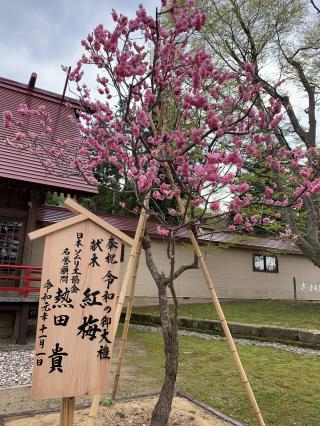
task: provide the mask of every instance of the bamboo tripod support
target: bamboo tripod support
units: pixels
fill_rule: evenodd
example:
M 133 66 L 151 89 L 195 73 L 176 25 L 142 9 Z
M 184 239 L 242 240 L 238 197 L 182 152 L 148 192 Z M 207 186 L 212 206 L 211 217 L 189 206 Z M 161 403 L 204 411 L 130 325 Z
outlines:
M 135 289 L 140 256 L 141 254 L 142 243 L 143 233 L 141 233 L 141 238 L 138 247 L 133 272 L 129 297 L 128 302 L 123 330 L 121 338 L 120 348 L 119 351 L 118 360 L 112 392 L 112 400 L 115 400 L 119 382 L 122 364 L 129 329 L 129 325 L 134 301 L 134 295 Z
M 188 234 L 190 238 L 200 265 L 202 272 L 210 293 L 213 304 L 225 335 L 226 339 L 246 393 L 258 422 L 259 426 L 265 426 L 265 423 L 246 374 L 241 362 L 239 355 L 219 301 L 215 291 L 214 286 L 198 243 L 191 229 L 188 229 Z M 130 277 L 132 277 L 129 303 L 126 315 L 125 324 L 122 336 L 119 357 L 114 385 L 113 387 L 112 398 L 115 399 L 119 381 L 122 362 L 127 336 L 134 297 L 135 284 L 141 250 L 141 239 L 143 235 L 147 216 L 146 211 L 141 212 L 137 229 L 126 272 L 117 307 L 116 316 L 116 325 L 118 324 L 120 317 Z M 93 400 L 90 411 L 88 421 L 88 426 L 94 426 L 99 406 L 100 396 L 96 395 Z M 183 215 L 185 211 L 183 203 L 180 197 L 176 196 L 177 202 L 181 212 Z M 174 181 L 170 169 L 167 169 L 168 176 L 173 183 Z M 185 222 L 188 223 L 188 218 L 185 214 Z
M 62 399 L 62 402 L 60 414 L 60 426 L 73 426 L 74 408 L 75 398 L 73 397 L 66 397 Z
M 212 302 L 215 308 L 218 318 L 220 322 L 233 358 L 234 360 L 243 385 L 256 417 L 260 426 L 265 426 L 265 423 L 246 374 L 237 351 L 235 344 L 216 293 L 209 272 L 198 243 L 191 229 L 188 227 L 188 234 L 190 238 L 200 265 L 202 272 L 211 295 Z M 182 200 L 180 196 L 176 196 L 176 198 L 181 214 L 184 215 L 186 225 L 188 222 L 188 218 L 185 213 L 185 209 Z M 174 180 L 170 168 L 166 167 L 167 174 L 175 189 Z
M 116 333 L 117 327 L 119 322 L 125 299 L 128 287 L 130 281 L 137 272 L 141 250 L 142 236 L 143 238 L 147 218 L 147 214 L 145 209 L 143 209 L 140 214 L 136 232 L 133 245 L 131 249 L 126 271 L 121 289 L 118 300 L 117 305 L 115 316 L 115 322 L 114 333 Z M 92 402 L 89 413 L 88 419 L 87 426 L 94 426 L 95 424 L 100 401 L 100 395 L 95 395 Z M 147 197 L 145 206 L 147 206 L 149 201 Z M 115 338 L 115 334 L 111 337 L 113 342 Z M 124 342 L 123 353 L 124 351 L 125 344 Z M 120 374 L 120 368 L 119 370 L 119 376 Z M 122 347 L 122 340 L 121 345 Z M 129 326 L 129 320 L 128 323 Z

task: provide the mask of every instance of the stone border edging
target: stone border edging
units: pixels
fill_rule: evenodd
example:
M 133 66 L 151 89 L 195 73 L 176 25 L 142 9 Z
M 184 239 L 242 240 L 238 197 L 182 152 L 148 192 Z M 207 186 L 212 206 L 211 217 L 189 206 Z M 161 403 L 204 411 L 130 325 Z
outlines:
M 223 420 L 230 423 L 235 426 L 245 426 L 244 424 L 224 414 L 218 410 L 214 409 L 211 407 L 197 400 L 196 400 L 190 395 L 184 392 L 180 391 L 176 391 L 176 395 L 184 398 L 190 401 L 196 405 L 209 412 L 210 413 Z
M 269 340 L 271 339 L 280 341 L 293 343 L 294 342 L 311 346 L 320 347 L 320 331 L 314 331 L 302 329 L 285 328 L 263 325 L 256 325 L 228 322 L 230 330 L 233 335 L 245 337 L 253 339 L 262 339 Z M 200 320 L 184 317 L 180 317 L 178 321 L 179 327 L 183 329 L 187 329 L 200 332 L 202 331 L 207 333 L 216 334 L 223 334 L 220 322 L 217 320 Z M 130 322 L 144 325 L 160 325 L 160 320 L 159 316 L 150 314 L 132 313 Z M 125 314 L 123 313 L 121 319 L 123 322 Z

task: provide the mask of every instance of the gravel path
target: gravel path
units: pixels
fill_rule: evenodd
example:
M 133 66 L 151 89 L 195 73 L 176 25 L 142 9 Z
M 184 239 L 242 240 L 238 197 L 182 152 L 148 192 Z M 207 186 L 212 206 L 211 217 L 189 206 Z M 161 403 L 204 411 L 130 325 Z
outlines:
M 268 347 L 289 352 L 305 355 L 320 356 L 320 350 L 311 349 L 294 346 L 272 342 L 266 342 L 255 340 L 246 339 L 238 338 L 234 338 L 235 343 L 241 345 L 250 345 L 262 347 Z M 213 335 L 185 330 L 179 330 L 179 335 L 184 336 L 191 336 L 199 338 L 205 340 L 225 340 L 225 337 L 218 335 Z M 137 324 L 129 324 L 132 328 L 139 331 L 143 331 L 159 333 L 161 332 L 161 328 L 159 327 L 136 325 Z
M 1 347 L 0 354 L 0 390 L 14 386 L 29 385 L 31 382 L 34 351 L 21 346 L 17 350 L 17 345 L 9 344 Z M 309 349 L 277 343 L 257 341 L 247 339 L 235 338 L 235 343 L 241 345 L 250 345 L 262 347 L 267 347 L 303 355 L 320 356 L 320 350 Z M 221 336 L 200 333 L 184 330 L 180 330 L 178 335 L 185 336 L 189 336 L 199 338 L 205 340 L 224 340 L 225 338 Z M 158 327 L 146 326 L 131 324 L 132 329 L 139 331 L 147 332 L 160 333 L 161 329 Z
M 11 349 L 6 351 L 0 351 L 0 389 L 15 386 L 30 384 L 31 382 L 34 351 L 32 350 L 13 350 Z

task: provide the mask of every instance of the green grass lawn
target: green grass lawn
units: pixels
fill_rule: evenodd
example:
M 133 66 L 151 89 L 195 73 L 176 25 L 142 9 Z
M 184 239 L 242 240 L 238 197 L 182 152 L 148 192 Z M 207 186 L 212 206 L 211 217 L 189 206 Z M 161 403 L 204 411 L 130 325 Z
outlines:
M 292 425 L 307 426 L 313 426 L 320 425 L 319 357 L 294 354 L 274 349 L 239 345 L 238 350 L 251 384 L 267 425 L 288 426 Z M 192 337 L 180 337 L 180 361 L 177 388 L 191 394 L 197 399 L 248 425 L 257 424 L 239 378 L 231 355 L 224 341 L 207 341 Z M 162 353 L 162 339 L 160 334 L 141 332 L 130 330 L 129 341 L 139 348 L 139 351 L 128 351 L 125 356 L 125 365 L 134 372 L 136 384 L 141 389 L 142 381 L 146 380 L 146 390 L 152 389 L 157 390 L 161 384 L 164 361 Z M 127 393 L 127 383 L 124 378 L 121 385 L 120 394 Z
M 227 321 L 239 322 L 249 324 L 261 324 L 294 328 L 302 328 L 320 330 L 320 303 L 300 301 L 301 302 L 274 300 L 262 300 L 258 301 L 248 301 L 226 302 L 222 303 L 222 307 Z M 217 319 L 214 309 L 212 304 L 190 304 L 186 305 L 180 305 L 178 314 L 182 317 L 190 317 L 198 319 Z M 158 307 L 135 307 L 134 312 L 142 312 L 155 314 L 159 313 Z

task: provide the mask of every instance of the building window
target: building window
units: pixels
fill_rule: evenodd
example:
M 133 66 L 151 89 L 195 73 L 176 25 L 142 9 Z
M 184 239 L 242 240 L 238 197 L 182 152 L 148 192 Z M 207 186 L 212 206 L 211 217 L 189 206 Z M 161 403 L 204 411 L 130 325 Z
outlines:
M 0 218 L 0 265 L 15 265 L 19 264 L 23 242 L 24 222 L 18 219 L 12 219 Z M 0 284 L 15 285 L 15 281 L 8 277 L 12 276 L 16 276 L 20 275 L 20 271 L 13 268 L 6 268 L 0 267 L 0 276 L 4 276 L 7 278 L 0 278 Z
M 12 220 L 0 219 L 0 264 L 16 265 L 18 263 L 19 255 L 19 249 L 23 241 L 21 241 L 22 238 L 21 231 L 23 227 L 23 221 L 17 220 Z
M 278 264 L 277 257 L 273 255 L 253 255 L 253 271 L 262 272 L 278 272 Z

